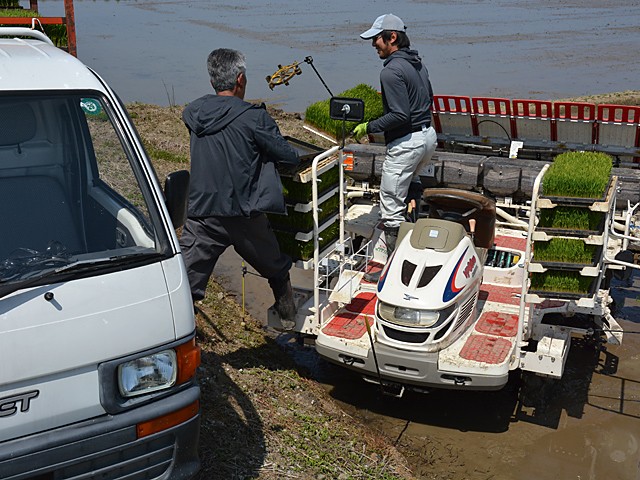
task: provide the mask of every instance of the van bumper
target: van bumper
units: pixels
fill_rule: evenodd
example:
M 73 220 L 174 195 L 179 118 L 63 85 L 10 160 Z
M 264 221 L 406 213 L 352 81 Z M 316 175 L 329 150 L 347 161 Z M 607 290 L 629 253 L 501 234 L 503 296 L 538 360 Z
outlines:
M 199 470 L 198 445 L 200 418 L 199 413 L 179 424 L 143 438 L 138 438 L 136 425 L 171 413 L 193 404 L 199 400 L 200 390 L 196 384 L 187 389 L 149 404 L 114 415 L 108 415 L 13 440 L 0 443 L 0 473 L 3 480 L 50 480 L 76 477 L 85 478 L 134 479 L 138 480 L 165 479 L 177 480 L 191 478 Z

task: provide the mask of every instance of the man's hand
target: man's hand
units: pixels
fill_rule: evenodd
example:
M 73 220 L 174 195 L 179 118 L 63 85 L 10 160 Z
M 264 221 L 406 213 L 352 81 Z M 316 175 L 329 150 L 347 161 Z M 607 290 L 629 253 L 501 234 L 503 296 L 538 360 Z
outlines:
M 358 140 L 362 137 L 367 134 L 367 130 L 368 122 L 358 124 L 354 129 L 353 132 L 353 137 L 357 140 Z

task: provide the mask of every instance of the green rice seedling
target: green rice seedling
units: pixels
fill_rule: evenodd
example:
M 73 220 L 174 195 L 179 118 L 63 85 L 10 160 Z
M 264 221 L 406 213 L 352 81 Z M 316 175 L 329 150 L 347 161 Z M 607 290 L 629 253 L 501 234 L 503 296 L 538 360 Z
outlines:
M 281 179 L 283 186 L 283 192 L 285 197 L 289 203 L 306 203 L 312 201 L 312 182 L 303 183 L 295 181 L 292 177 L 282 176 Z M 327 191 L 335 186 L 339 183 L 339 172 L 337 164 L 317 177 L 320 181 L 318 185 L 319 195 Z
M 44 32 L 57 47 L 64 47 L 68 45 L 67 30 L 65 25 L 54 24 L 52 25 L 42 25 Z M 4 10 L 0 10 L 0 17 L 29 18 L 38 18 L 42 16 L 37 12 L 30 10 L 18 8 L 12 9 L 11 7 Z M 8 1 L 9 5 L 4 5 L 10 7 L 12 2 Z M 2 7 L 2 0 L 0 0 L 0 7 Z
M 305 121 L 325 132 L 337 139 L 342 138 L 343 128 L 343 122 L 340 120 L 334 120 L 330 118 L 330 99 L 311 104 L 306 110 L 305 115 Z M 383 111 L 381 95 L 371 86 L 364 84 L 360 84 L 355 87 L 345 91 L 337 96 L 340 97 L 357 98 L 363 100 L 365 105 L 364 120 L 366 122 L 381 116 Z M 346 122 L 345 127 L 345 134 L 347 134 L 358 124 L 355 122 Z
M 557 196 L 583 198 L 601 198 L 609 182 L 612 166 L 612 160 L 609 155 L 598 152 L 566 152 L 557 156 L 543 178 L 543 191 L 545 196 Z
M 559 238 L 553 238 L 547 242 L 540 242 L 536 241 L 534 244 L 534 262 L 556 262 L 582 264 L 592 265 L 598 248 L 593 245 L 588 245 L 583 241 L 579 239 Z
M 531 290 L 537 291 L 585 294 L 589 293 L 594 277 L 585 277 L 576 272 L 556 271 L 549 271 L 542 273 L 531 273 Z
M 561 206 L 549 209 L 541 209 L 539 217 L 539 227 L 579 230 L 600 230 L 605 214 L 601 212 L 593 212 L 585 208 Z
M 280 228 L 300 232 L 310 232 L 313 228 L 313 212 L 299 212 L 294 210 L 295 206 L 287 206 L 287 216 L 283 215 L 269 214 L 270 223 L 276 229 Z M 328 218 L 337 212 L 339 208 L 340 197 L 337 193 L 319 205 L 318 222 L 321 224 Z
M 313 240 L 307 241 L 299 241 L 295 239 L 295 232 L 289 232 L 274 230 L 275 235 L 278 240 L 281 250 L 290 256 L 294 260 L 309 260 L 313 255 L 314 244 Z M 337 240 L 339 236 L 339 222 L 334 222 L 333 224 L 322 231 L 319 245 L 321 251 L 331 243 Z

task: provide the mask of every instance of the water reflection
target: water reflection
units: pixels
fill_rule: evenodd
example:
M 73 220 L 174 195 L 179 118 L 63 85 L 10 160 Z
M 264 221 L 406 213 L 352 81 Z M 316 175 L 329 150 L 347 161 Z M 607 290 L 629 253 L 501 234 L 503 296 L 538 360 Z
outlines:
M 306 0 L 254 0 L 219 2 L 204 0 L 75 0 L 79 57 L 102 74 L 126 101 L 184 104 L 210 90 L 206 77 L 205 58 L 214 47 L 238 48 L 247 55 L 249 66 L 249 97 L 279 103 L 288 111 L 302 111 L 311 103 L 327 97 L 327 92 L 310 67 L 303 64 L 303 74 L 288 85 L 270 91 L 265 80 L 279 66 L 302 61 L 309 55 L 332 91 L 337 94 L 362 82 L 377 87 L 381 64 L 370 44 L 358 37 L 378 15 L 390 9 L 388 3 L 381 0 L 327 0 L 321 4 Z M 640 63 L 633 61 L 640 41 L 640 30 L 637 26 L 640 10 L 639 2 L 618 0 L 604 3 L 594 1 L 570 2 L 559 0 L 437 0 L 426 2 L 418 0 L 394 1 L 393 11 L 407 22 L 412 46 L 421 52 L 430 71 L 435 93 L 534 98 L 555 98 L 634 89 L 640 76 Z M 63 12 L 63 0 L 39 0 L 42 14 L 59 15 Z

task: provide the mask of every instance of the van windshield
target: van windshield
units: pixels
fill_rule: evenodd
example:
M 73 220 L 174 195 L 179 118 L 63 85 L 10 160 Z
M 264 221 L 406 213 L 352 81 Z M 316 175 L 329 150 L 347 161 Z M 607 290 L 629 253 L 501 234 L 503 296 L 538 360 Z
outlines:
M 107 100 L 94 92 L 0 96 L 0 247 L 0 283 L 34 279 L 64 265 L 76 263 L 91 263 L 109 268 L 109 259 L 116 259 L 123 265 L 135 266 L 136 262 L 122 262 L 123 257 L 157 259 L 169 253 L 168 242 L 161 224 L 148 181 L 125 132 Z

